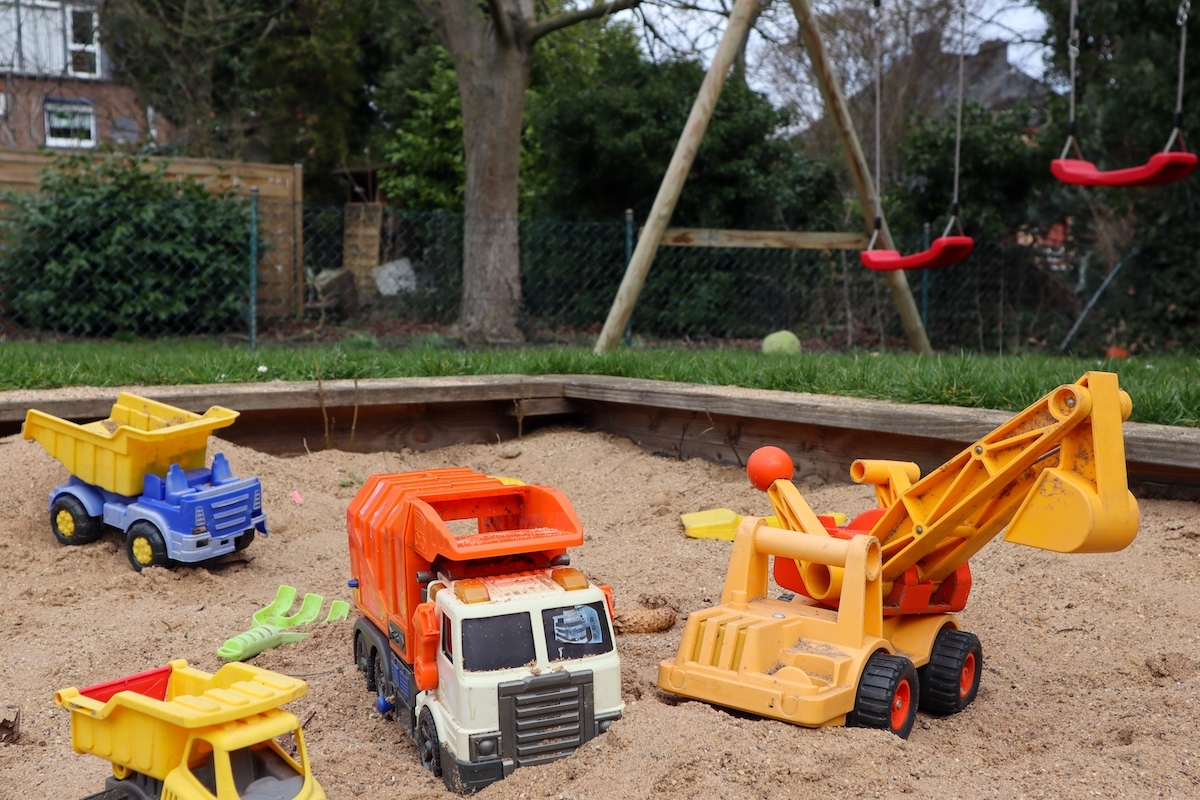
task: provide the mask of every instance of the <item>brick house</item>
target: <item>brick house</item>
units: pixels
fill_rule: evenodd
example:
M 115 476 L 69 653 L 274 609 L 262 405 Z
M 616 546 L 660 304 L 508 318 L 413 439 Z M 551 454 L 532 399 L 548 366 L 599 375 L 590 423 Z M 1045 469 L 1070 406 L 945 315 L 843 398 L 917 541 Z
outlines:
M 0 0 L 0 75 L 4 76 L 0 92 L 0 147 L 92 149 L 104 143 L 132 145 L 158 140 L 165 127 L 162 120 L 155 120 L 153 110 L 140 106 L 132 89 L 116 82 L 98 35 L 98 6 L 88 0 Z

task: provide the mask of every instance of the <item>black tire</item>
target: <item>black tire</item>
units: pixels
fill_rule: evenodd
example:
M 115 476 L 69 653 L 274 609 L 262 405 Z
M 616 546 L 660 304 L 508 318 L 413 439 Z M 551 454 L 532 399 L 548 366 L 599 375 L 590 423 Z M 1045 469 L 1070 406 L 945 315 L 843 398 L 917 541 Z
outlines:
M 161 532 L 151 523 L 145 520 L 134 523 L 128 530 L 126 536 L 126 551 L 128 559 L 135 570 L 140 572 L 147 567 L 154 566 L 167 568 L 171 563 L 168 557 L 165 541 Z
M 138 800 L 135 796 L 129 793 L 125 789 L 120 788 L 116 789 L 111 789 L 83 798 L 83 800 Z
M 97 540 L 103 533 L 102 518 L 90 516 L 82 502 L 76 496 L 64 495 L 57 498 L 52 505 L 49 513 L 51 530 L 60 544 L 67 545 L 83 545 Z
M 979 687 L 983 664 L 982 648 L 978 637 L 971 633 L 944 627 L 936 637 L 928 664 L 919 670 L 921 685 L 920 709 L 928 713 L 942 716 L 957 713 L 964 709 L 975 699 Z
M 440 761 L 441 753 L 440 743 L 432 715 L 428 708 L 422 708 L 417 729 L 416 738 L 419 759 L 422 767 L 428 769 L 436 776 L 442 776 L 442 770 Z
M 368 691 L 375 691 L 372 684 L 371 667 L 371 661 L 370 663 L 371 652 L 367 650 L 367 644 L 365 638 L 361 632 L 356 631 L 354 635 L 354 656 L 356 668 L 363 674 L 366 679 Z
M 372 670 L 370 682 L 372 688 L 380 698 L 385 698 L 387 687 L 386 664 L 386 655 L 377 651 L 373 654 L 372 663 Z
M 239 552 L 246 549 L 255 539 L 256 534 L 256 530 L 252 528 L 235 539 L 235 552 Z
M 869 658 L 859 681 L 854 710 L 847 718 L 847 724 L 856 727 L 867 727 L 887 730 L 903 739 L 908 737 L 914 724 L 920 699 L 920 685 L 917 671 L 909 659 L 879 652 Z

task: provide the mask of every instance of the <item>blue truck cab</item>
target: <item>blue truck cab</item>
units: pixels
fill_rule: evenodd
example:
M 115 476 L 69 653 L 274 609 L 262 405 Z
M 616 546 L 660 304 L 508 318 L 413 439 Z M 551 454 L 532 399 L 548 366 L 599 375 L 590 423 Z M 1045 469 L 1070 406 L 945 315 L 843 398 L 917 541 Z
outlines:
M 57 539 L 64 544 L 83 544 L 101 537 L 105 525 L 125 532 L 127 556 L 136 571 L 149 566 L 169 567 L 204 562 L 246 548 L 258 533 L 268 535 L 258 477 L 235 478 L 225 454 L 217 453 L 211 467 L 186 470 L 173 463 L 163 476 L 146 473 L 141 497 L 131 497 L 110 492 L 72 476 L 67 483 L 55 487 L 49 494 L 50 525 Z

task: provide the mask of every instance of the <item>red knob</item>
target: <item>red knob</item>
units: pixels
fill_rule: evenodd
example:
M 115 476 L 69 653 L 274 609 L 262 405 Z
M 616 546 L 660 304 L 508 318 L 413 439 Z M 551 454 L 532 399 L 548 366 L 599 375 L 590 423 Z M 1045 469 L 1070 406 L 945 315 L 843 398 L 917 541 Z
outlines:
M 779 479 L 791 479 L 794 474 L 794 467 L 791 457 L 783 449 L 773 446 L 765 446 L 753 451 L 747 462 L 747 473 L 753 485 L 761 491 L 767 491 L 774 482 Z

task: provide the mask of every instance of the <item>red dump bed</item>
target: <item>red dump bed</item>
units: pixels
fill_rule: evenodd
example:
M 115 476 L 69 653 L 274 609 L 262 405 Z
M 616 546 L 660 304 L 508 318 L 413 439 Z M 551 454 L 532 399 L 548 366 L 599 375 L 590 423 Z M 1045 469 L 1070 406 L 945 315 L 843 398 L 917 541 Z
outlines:
M 80 694 L 105 704 L 117 693 L 128 690 L 161 701 L 166 700 L 167 690 L 173 667 L 168 663 L 167 665 L 140 673 L 87 687 L 80 690 Z

